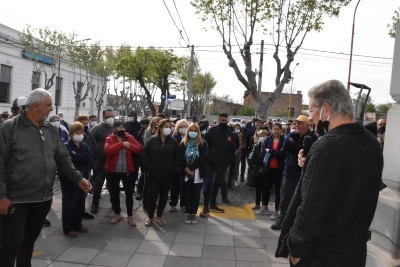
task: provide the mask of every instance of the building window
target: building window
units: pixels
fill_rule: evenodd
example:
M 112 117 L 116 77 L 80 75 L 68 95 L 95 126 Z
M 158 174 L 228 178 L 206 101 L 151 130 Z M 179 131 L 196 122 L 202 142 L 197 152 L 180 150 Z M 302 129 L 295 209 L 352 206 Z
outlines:
M 81 107 L 84 108 L 86 107 L 86 103 L 85 102 L 81 102 Z
M 32 90 L 36 89 L 40 87 L 40 79 L 41 73 L 36 71 L 33 71 L 32 74 L 32 82 L 31 80 L 32 86 Z
M 0 103 L 10 103 L 10 92 L 11 74 L 11 66 L 3 65 L 1 65 L 0 72 Z
M 55 101 L 55 105 L 58 106 L 62 106 L 62 94 L 63 82 L 63 78 L 59 77 L 57 77 L 56 80 L 56 86 Z

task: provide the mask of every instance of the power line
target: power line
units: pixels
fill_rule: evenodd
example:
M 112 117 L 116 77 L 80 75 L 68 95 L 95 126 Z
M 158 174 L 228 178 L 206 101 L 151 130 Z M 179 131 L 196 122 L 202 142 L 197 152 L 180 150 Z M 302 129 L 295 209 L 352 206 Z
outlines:
M 186 36 L 188 40 L 190 46 L 190 40 L 185 29 L 184 24 L 183 24 L 178 10 L 176 5 L 175 0 L 173 0 L 174 5 L 180 21 Z
M 187 46 L 188 46 L 188 44 L 182 34 L 182 32 L 177 25 L 173 17 L 172 16 L 172 15 L 167 6 L 165 2 L 165 0 L 163 0 L 165 6 L 168 12 L 176 27 L 179 33 L 181 38 L 183 39 Z

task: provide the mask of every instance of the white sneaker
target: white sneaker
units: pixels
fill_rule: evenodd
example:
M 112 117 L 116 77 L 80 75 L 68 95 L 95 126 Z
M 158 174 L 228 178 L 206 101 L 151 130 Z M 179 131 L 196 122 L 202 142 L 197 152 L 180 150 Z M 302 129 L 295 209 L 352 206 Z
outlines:
M 255 212 L 255 214 L 260 215 L 269 215 L 270 213 L 270 211 L 268 210 L 269 209 L 264 207 L 259 210 Z
M 279 216 L 279 214 L 276 210 L 271 216 L 270 219 L 273 220 L 277 220 Z
M 259 210 L 260 209 L 260 205 L 256 205 L 256 204 L 252 206 L 252 209 L 255 210 Z

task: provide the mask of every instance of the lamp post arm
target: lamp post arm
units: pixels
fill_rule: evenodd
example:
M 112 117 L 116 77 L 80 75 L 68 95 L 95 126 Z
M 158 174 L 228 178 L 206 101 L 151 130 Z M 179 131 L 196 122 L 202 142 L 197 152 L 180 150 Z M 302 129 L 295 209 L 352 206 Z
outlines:
M 353 46 L 354 38 L 355 20 L 356 12 L 359 4 L 361 0 L 359 0 L 357 3 L 357 4 L 354 11 L 353 22 L 352 28 L 351 45 L 350 55 L 349 70 L 348 75 L 347 90 L 350 91 L 350 86 L 351 70 L 352 64 Z

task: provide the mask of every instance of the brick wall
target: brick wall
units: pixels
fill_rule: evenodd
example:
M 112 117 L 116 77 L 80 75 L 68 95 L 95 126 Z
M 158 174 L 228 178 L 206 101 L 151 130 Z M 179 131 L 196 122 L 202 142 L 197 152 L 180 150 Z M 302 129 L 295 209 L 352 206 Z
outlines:
M 271 107 L 268 115 L 273 116 L 280 111 L 284 110 L 288 110 L 289 105 L 290 101 L 290 94 L 289 94 L 284 93 L 280 94 L 278 98 L 276 98 L 272 106 Z M 302 105 L 302 98 L 303 98 L 302 94 L 292 94 L 292 105 L 290 106 L 294 107 L 294 116 L 292 117 L 297 117 L 301 115 Z M 244 101 L 244 105 L 254 107 L 254 100 L 251 94 L 245 94 Z M 263 101 L 264 102 L 271 94 L 271 92 L 261 92 L 261 97 Z
M 243 107 L 243 105 L 220 100 L 213 100 L 213 105 L 211 108 L 210 113 L 220 112 L 224 112 L 228 114 L 229 115 L 234 115 L 237 111 Z

